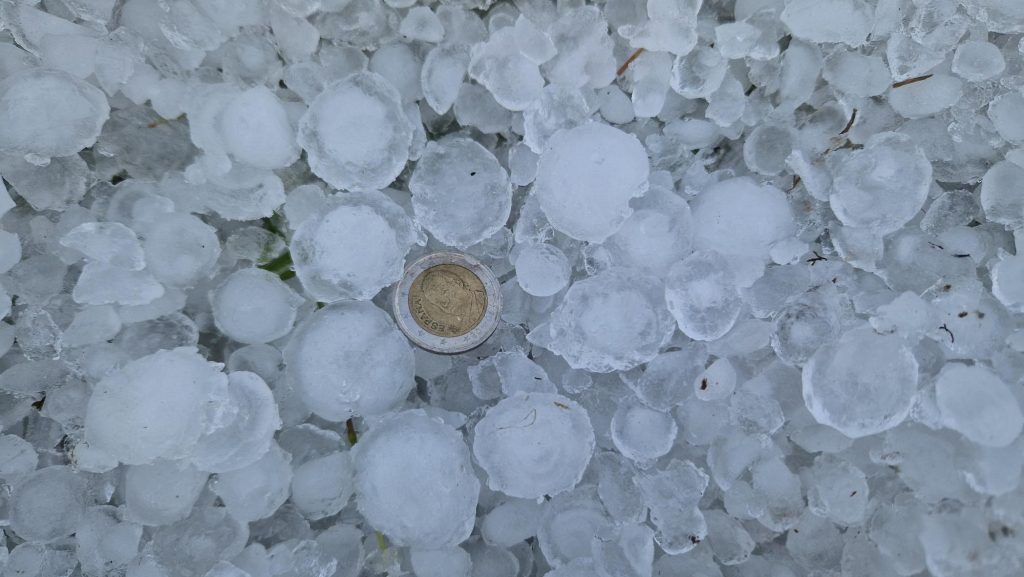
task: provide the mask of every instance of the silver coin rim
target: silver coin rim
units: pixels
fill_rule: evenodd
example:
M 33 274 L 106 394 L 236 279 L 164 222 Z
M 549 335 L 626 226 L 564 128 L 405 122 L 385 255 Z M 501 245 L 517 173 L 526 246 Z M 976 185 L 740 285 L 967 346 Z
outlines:
M 421 348 L 432 352 L 444 354 L 456 354 L 468 351 L 479 346 L 487 340 L 496 329 L 499 323 L 502 304 L 502 296 L 498 280 L 490 268 L 471 255 L 454 252 L 434 252 L 421 257 L 408 266 L 393 292 L 392 305 L 397 324 L 408 339 Z M 477 276 L 483 284 L 488 301 L 484 316 L 476 326 L 466 334 L 451 338 L 434 335 L 428 332 L 417 324 L 408 305 L 408 295 L 414 280 L 424 271 L 440 264 L 452 264 L 463 266 Z

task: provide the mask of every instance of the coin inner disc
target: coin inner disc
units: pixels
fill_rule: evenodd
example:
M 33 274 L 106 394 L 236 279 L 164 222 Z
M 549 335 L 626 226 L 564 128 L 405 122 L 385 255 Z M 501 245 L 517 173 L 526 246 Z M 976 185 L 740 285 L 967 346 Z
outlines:
M 471 331 L 480 323 L 487 308 L 487 296 L 483 282 L 467 268 L 453 264 L 440 264 L 424 270 L 413 282 L 409 291 L 409 308 L 416 323 L 429 333 L 442 337 L 458 337 Z

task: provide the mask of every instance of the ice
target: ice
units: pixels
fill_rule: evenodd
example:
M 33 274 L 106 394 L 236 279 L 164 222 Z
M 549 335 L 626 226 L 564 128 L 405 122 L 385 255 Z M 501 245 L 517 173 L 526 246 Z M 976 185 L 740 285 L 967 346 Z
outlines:
M 809 471 L 814 482 L 808 496 L 810 510 L 817 515 L 827 518 L 840 525 L 855 526 L 864 522 L 867 511 L 869 492 L 865 474 L 851 463 L 828 455 L 821 455 L 815 459 L 814 467 Z
M 569 88 L 556 84 L 546 86 L 540 97 L 523 113 L 524 133 L 523 141 L 537 154 L 542 153 L 553 135 L 560 130 L 582 125 L 591 114 L 590 107 L 582 92 L 574 88 Z
M 220 365 L 206 361 L 194 348 L 179 348 L 157 352 L 138 359 L 111 373 L 98 383 L 88 405 L 85 422 L 85 438 L 91 447 L 127 464 L 146 464 L 160 458 L 180 458 L 188 455 L 194 448 L 205 428 L 207 419 L 206 408 L 214 394 L 227 385 L 227 377 L 220 372 Z M 119 415 L 115 420 L 110 415 Z
M 648 20 L 641 23 L 623 26 L 620 30 L 620 34 L 629 39 L 631 46 L 656 52 L 665 51 L 681 56 L 691 52 L 697 41 L 697 14 L 704 0 L 647 0 L 646 4 Z
M 672 267 L 666 280 L 665 297 L 669 310 L 683 333 L 696 340 L 708 341 L 718 339 L 730 330 L 738 317 L 741 304 L 733 272 L 725 258 L 720 254 L 709 251 L 697 251 Z
M 152 464 L 126 467 L 124 487 L 126 508 L 126 518 L 145 525 L 167 525 L 186 518 L 206 484 L 209 474 L 199 471 L 189 464 L 169 461 L 158 461 Z
M 893 428 L 905 419 L 909 412 L 917 390 L 918 374 L 918 361 L 899 337 L 879 335 L 867 328 L 862 327 L 845 333 L 838 341 L 822 345 L 804 365 L 802 376 L 804 400 L 808 409 L 819 423 L 831 426 L 851 438 L 857 438 L 878 433 Z
M 673 63 L 670 86 L 674 91 L 685 98 L 707 98 L 719 88 L 723 81 L 727 72 L 727 62 L 720 52 L 710 48 L 700 47 L 683 56 L 677 56 Z
M 124 571 L 137 554 L 143 531 L 142 526 L 122 519 L 121 515 L 116 508 L 109 506 L 95 506 L 87 510 L 75 534 L 77 553 L 82 569 L 83 574 L 89 577 L 103 577 L 111 572 Z
M 25 474 L 31 473 L 37 468 L 38 457 L 32 444 L 18 436 L 12 435 L 2 435 L 0 439 L 0 478 L 11 480 Z
M 997 46 L 986 41 L 973 40 L 962 43 L 957 47 L 953 57 L 951 69 L 956 74 L 969 82 L 979 82 L 987 80 L 999 75 L 1004 71 L 1006 64 L 1004 57 Z
M 401 95 L 384 77 L 370 72 L 360 72 L 330 84 L 317 96 L 299 122 L 297 141 L 307 153 L 311 170 L 333 187 L 348 190 L 367 190 L 378 189 L 390 184 L 405 166 L 412 137 L 410 126 L 401 106 Z
M 214 318 L 218 328 L 226 335 L 242 343 L 251 344 L 270 342 L 290 333 L 295 320 L 298 307 L 305 301 L 274 274 L 256 268 L 238 270 L 228 277 L 211 295 Z
M 612 53 L 614 43 L 608 35 L 607 24 L 600 10 L 595 6 L 582 6 L 565 11 L 548 29 L 547 33 L 555 50 L 555 55 L 543 63 L 542 69 L 547 79 L 552 83 L 573 88 L 600 88 L 609 84 L 614 80 L 617 65 Z
M 474 428 L 473 453 L 481 467 L 487 472 L 487 483 L 490 488 L 510 496 L 524 498 L 539 498 L 545 495 L 555 495 L 572 489 L 580 481 L 593 453 L 595 441 L 593 429 L 586 410 L 574 401 L 560 395 L 547 393 L 528 393 L 506 398 L 490 409 Z
M 485 87 L 502 107 L 512 111 L 522 111 L 541 95 L 544 84 L 544 80 L 537 65 L 519 51 L 516 44 L 516 34 L 513 27 L 505 27 L 494 32 L 486 43 L 476 44 L 473 48 L 468 70 L 471 77 Z
M 450 109 L 457 99 L 469 66 L 470 58 L 469 48 L 463 44 L 443 44 L 432 49 L 426 55 L 421 70 L 421 82 L 425 100 L 432 109 L 439 114 L 444 114 Z
M 154 223 L 146 232 L 143 244 L 148 271 L 160 282 L 174 286 L 192 286 L 211 273 L 221 252 L 221 247 L 214 228 L 192 215 L 172 212 Z
M 210 488 L 221 500 L 233 518 L 243 522 L 250 522 L 269 517 L 289 498 L 293 472 L 290 465 L 291 456 L 273 443 L 267 452 L 259 459 L 241 468 L 218 474 L 211 479 Z
M 32 68 L 7 77 L 0 84 L 0 121 L 6 128 L 0 136 L 0 152 L 21 155 L 33 160 L 35 164 L 46 164 L 50 158 L 68 156 L 94 144 L 111 112 L 106 96 L 94 86 L 60 71 Z
M 944 425 L 960 433 L 969 440 L 982 446 L 997 447 L 1007 446 L 1018 437 L 1024 425 L 1024 419 L 1019 402 L 1006 384 L 994 373 L 983 365 L 968 366 L 960 363 L 949 363 L 943 367 L 937 378 L 935 385 L 936 400 Z
M 632 213 L 629 203 L 632 198 L 642 196 L 648 188 L 649 163 L 642 146 L 634 136 L 611 127 L 597 123 L 591 123 L 556 133 L 549 141 L 548 147 L 540 157 L 533 193 L 538 198 L 542 210 L 554 227 L 561 232 L 575 239 L 598 243 L 602 242 L 615 232 Z
M 599 372 L 609 372 L 628 369 L 655 358 L 663 345 L 667 342 L 675 328 L 672 317 L 664 305 L 663 284 L 651 277 L 633 274 L 627 269 L 612 269 L 576 283 L 567 291 L 558 307 L 552 313 L 549 322 L 533 329 L 529 334 L 529 340 L 562 356 L 573 368 Z
M 77 226 L 65 234 L 60 240 L 60 245 L 79 251 L 92 261 L 131 270 L 141 270 L 145 265 L 144 253 L 135 232 L 123 224 L 116 222 L 88 222 Z
M 68 466 L 50 466 L 35 471 L 18 479 L 11 490 L 10 513 L 10 527 L 18 537 L 31 542 L 52 542 L 70 535 L 76 531 L 85 514 L 88 501 L 86 480 Z
M 566 256 L 559 248 L 551 244 L 539 243 L 525 245 L 516 254 L 514 263 L 516 268 L 516 279 L 520 287 L 527 293 L 533 296 L 544 297 L 556 294 L 568 285 L 570 280 L 571 268 Z
M 218 472 L 231 471 L 247 466 L 261 457 L 270 449 L 273 437 L 282 424 L 273 394 L 262 377 L 254 373 L 245 371 L 235 371 L 228 374 L 227 395 L 218 411 L 212 424 L 200 439 L 190 460 L 203 471 Z
M 417 221 L 438 240 L 447 245 L 463 249 L 487 239 L 505 225 L 511 210 L 512 194 L 508 173 L 498 162 L 494 155 L 478 143 L 468 138 L 456 137 L 429 143 L 409 180 L 409 188 L 412 193 L 412 204 Z
M 175 572 L 188 577 L 200 577 L 220 561 L 234 557 L 242 551 L 249 537 L 249 530 L 247 525 L 236 520 L 228 514 L 226 508 L 203 505 L 195 508 L 189 517 L 172 525 L 164 526 L 153 532 L 151 544 L 154 557 L 163 567 L 173 567 Z
M 666 553 L 676 555 L 692 550 L 707 534 L 707 525 L 703 515 L 697 506 L 707 487 L 709 478 L 704 472 L 690 461 L 682 461 L 674 458 L 662 469 L 652 471 L 639 477 L 637 482 L 643 494 L 645 502 L 650 509 L 651 520 L 657 530 L 655 537 L 656 542 Z
M 456 547 L 432 550 L 413 550 L 410 554 L 410 559 L 413 570 L 417 577 L 469 577 L 471 573 L 472 562 L 469 554 L 463 549 Z
M 743 177 L 721 181 L 711 186 L 702 192 L 691 205 L 694 224 L 694 243 L 697 248 L 715 251 L 723 255 L 767 259 L 771 245 L 792 235 L 794 227 L 793 215 L 784 193 L 780 190 L 769 185 L 760 185 L 751 179 Z
M 357 415 L 377 415 L 391 410 L 404 400 L 414 385 L 414 358 L 408 342 L 385 312 L 368 302 L 344 302 L 320 309 L 298 326 L 284 351 L 284 358 L 289 378 L 307 407 L 322 418 L 333 421 L 342 421 Z
M 525 540 L 536 536 L 542 512 L 542 505 L 534 501 L 522 499 L 508 499 L 495 506 L 485 517 L 481 523 L 481 535 L 489 543 L 503 547 L 511 547 Z
M 343 299 L 368 300 L 384 288 L 400 279 L 404 266 L 404 259 L 416 238 L 412 223 L 405 211 L 380 192 L 365 192 L 333 197 L 298 225 L 291 244 L 292 257 L 297 275 L 307 293 L 320 301 L 331 302 Z
M 615 446 L 623 456 L 638 462 L 650 462 L 668 453 L 675 442 L 677 431 L 677 424 L 670 414 L 651 409 L 634 400 L 621 403 L 612 418 L 611 427 L 611 435 Z
M 890 87 L 892 81 L 890 71 L 881 57 L 865 55 L 856 52 L 838 51 L 826 57 L 822 74 L 826 81 L 832 86 L 852 96 L 865 97 L 877 96 L 886 92 Z
M 400 24 L 399 31 L 402 36 L 409 39 L 432 43 L 437 43 L 441 41 L 444 35 L 444 28 L 435 13 L 425 6 L 415 6 L 408 11 Z
M 306 462 L 296 468 L 292 479 L 290 499 L 310 520 L 316 520 L 336 514 L 345 506 L 354 492 L 353 467 L 349 453 L 336 452 Z
M 980 201 L 986 217 L 994 222 L 1014 228 L 1018 228 L 1024 224 L 1024 200 L 1014 192 L 1013 183 L 1018 181 L 1024 173 L 1024 168 L 1009 161 L 1000 161 L 992 166 L 985 174 L 981 186 Z
M 640 199 L 630 202 L 635 210 L 618 231 L 603 243 L 616 263 L 623 266 L 634 267 L 660 277 L 665 275 L 673 264 L 687 256 L 692 249 L 693 224 L 691 211 L 687 203 L 671 191 L 660 187 L 653 187 Z
M 785 9 L 781 14 L 781 21 L 799 38 L 808 41 L 826 43 L 842 43 L 852 47 L 858 47 L 866 42 L 873 23 L 871 8 L 864 0 L 827 0 L 823 1 L 805 0 L 787 0 Z
M 420 549 L 436 549 L 455 546 L 467 539 L 472 531 L 480 486 L 472 467 L 469 451 L 460 433 L 420 411 L 405 411 L 384 419 L 361 438 L 353 450 L 357 503 L 360 511 L 371 525 L 398 546 L 408 546 Z M 417 491 L 408 491 L 408 482 L 412 478 L 419 486 Z
M 573 491 L 557 496 L 546 502 L 538 534 L 538 539 L 541 551 L 553 566 L 572 565 L 590 561 L 592 554 L 592 541 L 594 537 L 614 525 L 604 510 L 592 485 L 584 485 Z

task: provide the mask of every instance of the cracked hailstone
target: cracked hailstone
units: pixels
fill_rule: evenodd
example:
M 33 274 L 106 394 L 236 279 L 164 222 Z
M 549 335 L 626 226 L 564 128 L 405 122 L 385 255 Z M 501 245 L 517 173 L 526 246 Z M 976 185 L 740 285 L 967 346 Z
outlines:
M 632 198 L 642 196 L 648 188 L 649 162 L 644 148 L 636 137 L 608 125 L 597 123 L 591 123 L 555 133 L 548 142 L 548 147 L 540 157 L 533 191 L 550 223 L 559 231 L 575 239 L 596 243 L 602 242 L 617 231 L 632 213 L 629 203 Z
M 373 190 L 387 187 L 399 174 L 407 162 L 413 132 L 402 108 L 400 93 L 383 77 L 369 72 L 360 72 L 349 76 L 328 86 L 319 94 L 299 121 L 298 142 L 307 153 L 310 169 L 333 187 L 345 190 Z
M 373 528 L 382 532 L 397 546 L 408 546 L 418 549 L 437 549 L 456 546 L 469 537 L 473 529 L 480 486 L 472 465 L 468 448 L 461 434 L 451 427 L 419 410 L 409 410 L 390 415 L 372 427 L 352 449 L 355 472 L 356 499 L 359 510 Z
M 512 189 L 508 174 L 491 152 L 475 141 L 465 137 L 455 137 L 428 143 L 412 174 L 409 183 L 416 220 L 443 244 L 464 249 L 491 236 L 504 226 L 508 219 L 512 204 Z
M 847 332 L 837 342 L 822 345 L 804 366 L 802 371 L 803 395 L 807 407 L 817 422 L 833 427 L 850 438 L 858 438 L 883 432 L 901 423 L 909 413 L 917 390 L 918 364 L 913 354 L 899 337 L 891 335 L 879 335 L 869 328 L 862 327 Z
M 628 269 L 611 269 L 572 285 L 547 323 L 537 326 L 528 335 L 529 340 L 560 355 L 574 368 L 603 373 L 629 369 L 653 359 L 675 330 L 676 323 L 664 305 L 664 288 L 659 280 Z
M 414 361 L 412 349 L 389 315 L 372 303 L 351 301 L 334 304 L 316 311 L 296 328 L 284 351 L 286 370 L 291 382 L 308 408 L 317 415 L 327 420 L 337 422 L 356 416 L 378 415 L 387 412 L 402 402 L 414 386 Z
M 594 451 L 595 436 L 587 411 L 577 403 L 560 395 L 548 393 L 521 393 L 504 399 L 489 409 L 474 429 L 473 453 L 477 461 L 487 474 L 489 488 L 513 497 L 535 499 L 568 491 L 580 481 Z
M 367 300 L 373 297 L 383 288 L 399 280 L 402 275 L 406 255 L 415 240 L 414 226 L 404 210 L 379 191 L 335 195 L 316 213 L 302 221 L 294 235 L 290 247 L 297 275 L 307 293 L 322 302 L 332 302 L 343 299 Z

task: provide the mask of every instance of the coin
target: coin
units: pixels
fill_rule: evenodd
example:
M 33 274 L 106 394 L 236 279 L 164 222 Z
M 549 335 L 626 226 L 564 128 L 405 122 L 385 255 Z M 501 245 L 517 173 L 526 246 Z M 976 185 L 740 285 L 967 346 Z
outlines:
M 467 351 L 483 343 L 496 329 L 500 317 L 501 297 L 499 281 L 486 265 L 470 255 L 452 252 L 437 252 L 420 258 L 408 267 L 402 279 L 395 288 L 392 304 L 398 326 L 413 343 L 427 350 L 440 353 L 451 354 Z

